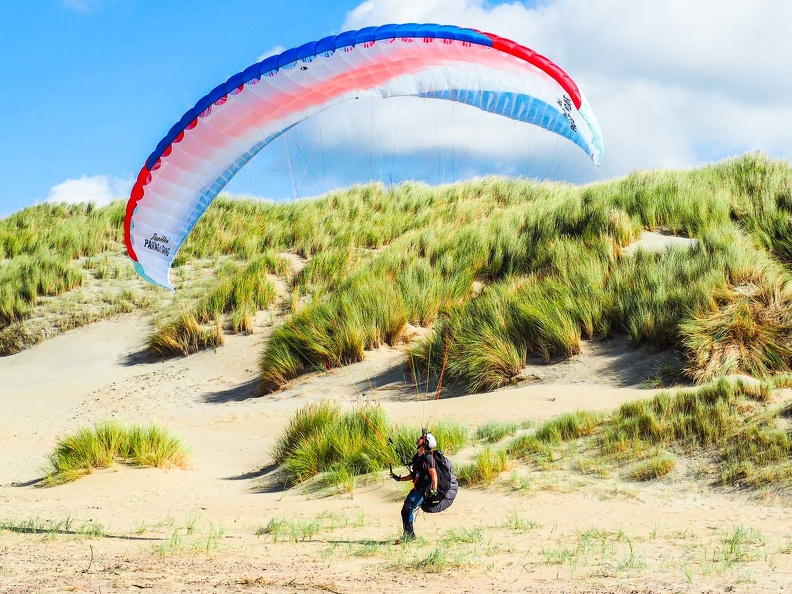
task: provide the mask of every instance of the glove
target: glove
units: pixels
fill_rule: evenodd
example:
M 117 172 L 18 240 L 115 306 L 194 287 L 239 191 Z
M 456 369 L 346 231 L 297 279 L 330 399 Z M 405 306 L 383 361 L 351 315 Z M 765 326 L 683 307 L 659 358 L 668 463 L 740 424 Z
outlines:
M 398 475 L 396 475 L 391 469 L 390 474 L 390 478 L 391 478 L 396 481 L 400 481 L 401 479 L 402 478 Z
M 433 489 L 429 491 L 428 496 L 427 498 L 430 503 L 438 503 L 441 499 L 439 494 L 437 490 Z

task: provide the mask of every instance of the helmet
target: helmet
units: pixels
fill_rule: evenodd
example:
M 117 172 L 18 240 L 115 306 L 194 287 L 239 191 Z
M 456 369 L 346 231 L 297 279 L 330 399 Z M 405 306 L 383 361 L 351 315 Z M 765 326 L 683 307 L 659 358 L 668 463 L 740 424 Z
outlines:
M 419 438 L 417 442 L 417 446 L 423 446 L 430 449 L 435 449 L 437 445 L 436 438 L 430 433 L 426 433 Z

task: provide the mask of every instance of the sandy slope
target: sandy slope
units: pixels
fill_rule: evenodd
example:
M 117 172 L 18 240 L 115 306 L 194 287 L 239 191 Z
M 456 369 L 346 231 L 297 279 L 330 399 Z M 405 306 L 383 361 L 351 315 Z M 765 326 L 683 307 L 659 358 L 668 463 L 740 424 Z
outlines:
M 648 486 L 570 473 L 532 473 L 519 468 L 520 490 L 511 491 L 508 480 L 489 490 L 464 490 L 447 514 L 420 516 L 416 528 L 425 541 L 409 547 L 391 545 L 398 533 L 401 486 L 383 479 L 346 494 L 322 496 L 272 490 L 259 469 L 268 463 L 268 449 L 293 410 L 311 400 L 329 396 L 348 404 L 362 397 L 379 399 L 395 418 L 419 424 L 425 418 L 454 417 L 474 425 L 490 419 L 540 419 L 582 407 L 610 409 L 627 400 L 650 394 L 635 386 L 635 369 L 650 370 L 657 362 L 619 342 L 587 344 L 583 355 L 555 366 L 531 366 L 524 375 L 536 381 L 494 393 L 418 403 L 404 381 L 403 354 L 389 349 L 369 354 L 366 362 L 336 372 L 304 376 L 283 392 L 263 398 L 254 397 L 257 359 L 268 330 L 260 327 L 252 337 L 229 337 L 227 346 L 183 359 L 151 361 L 139 356 L 149 329 L 142 319 L 130 315 L 76 330 L 0 362 L 0 521 L 13 523 L 18 530 L 0 532 L 0 592 L 249 592 L 380 592 L 423 591 L 480 592 L 621 592 L 778 591 L 792 586 L 792 528 L 785 505 L 753 500 L 740 493 L 721 493 L 679 477 Z M 108 417 L 128 422 L 157 420 L 179 433 L 192 450 L 191 469 L 166 471 L 115 467 L 56 488 L 38 488 L 33 484 L 59 436 Z M 304 542 L 274 542 L 273 534 L 255 535 L 274 518 L 321 522 L 323 528 Z M 436 549 L 445 555 L 442 574 L 429 573 L 409 567 L 429 558 Z M 60 531 L 41 535 L 26 533 L 31 521 L 60 523 Z M 105 537 L 80 535 L 100 523 Z

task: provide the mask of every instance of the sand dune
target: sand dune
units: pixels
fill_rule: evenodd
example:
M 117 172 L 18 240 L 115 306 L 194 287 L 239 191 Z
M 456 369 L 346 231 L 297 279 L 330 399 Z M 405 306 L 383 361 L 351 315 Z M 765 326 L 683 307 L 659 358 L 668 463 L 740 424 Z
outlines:
M 543 419 L 578 408 L 609 410 L 630 399 L 652 394 L 639 385 L 658 360 L 619 342 L 586 344 L 582 355 L 554 366 L 532 365 L 524 371 L 522 384 L 491 393 L 424 402 L 412 398 L 402 353 L 388 348 L 369 354 L 365 362 L 330 373 L 312 373 L 295 380 L 286 390 L 263 398 L 255 397 L 257 359 L 268 330 L 260 327 L 252 336 L 231 336 L 223 348 L 169 361 L 149 360 L 141 354 L 149 328 L 145 319 L 130 315 L 75 330 L 12 357 L 0 359 L 0 519 L 15 530 L 0 531 L 0 592 L 195 592 L 397 592 L 406 591 L 499 592 L 628 592 L 781 591 L 792 586 L 792 535 L 786 506 L 737 492 L 724 493 L 679 474 L 652 485 L 640 485 L 569 472 L 534 472 L 517 468 L 518 487 L 504 483 L 489 489 L 464 489 L 448 513 L 420 516 L 416 528 L 424 540 L 412 549 L 390 544 L 399 532 L 399 509 L 404 487 L 382 478 L 344 494 L 322 495 L 272 489 L 263 470 L 275 437 L 296 407 L 329 396 L 349 405 L 362 398 L 377 399 L 395 419 L 417 423 L 431 416 L 456 418 L 473 425 L 495 419 Z M 82 426 L 110 418 L 127 422 L 156 420 L 176 431 L 191 448 L 191 468 L 165 471 L 117 466 L 56 488 L 39 488 L 34 484 L 58 438 Z M 274 534 L 256 534 L 273 519 L 321 523 L 321 528 L 304 542 L 274 541 Z M 447 551 L 438 575 L 427 561 L 434 550 Z M 25 533 L 48 524 L 60 526 L 44 535 Z M 103 537 L 86 536 L 100 524 Z M 738 552 L 727 549 L 741 535 Z

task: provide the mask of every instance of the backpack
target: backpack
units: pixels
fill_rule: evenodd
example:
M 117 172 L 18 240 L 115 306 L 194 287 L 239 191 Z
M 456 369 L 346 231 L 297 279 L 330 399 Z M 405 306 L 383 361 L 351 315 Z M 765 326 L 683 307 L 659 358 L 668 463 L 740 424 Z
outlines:
M 452 486 L 457 487 L 457 478 L 454 471 L 452 463 L 444 454 L 441 450 L 434 450 L 433 452 L 435 463 L 435 468 L 438 479 L 438 494 L 445 498 L 452 489 Z M 456 495 L 455 491 L 452 496 Z
M 435 461 L 435 470 L 437 474 L 438 482 L 438 493 L 436 498 L 427 499 L 421 504 L 421 508 L 424 512 L 431 513 L 439 513 L 449 508 L 454 501 L 458 492 L 458 482 L 451 461 L 444 455 L 442 451 L 436 450 L 433 452 Z

